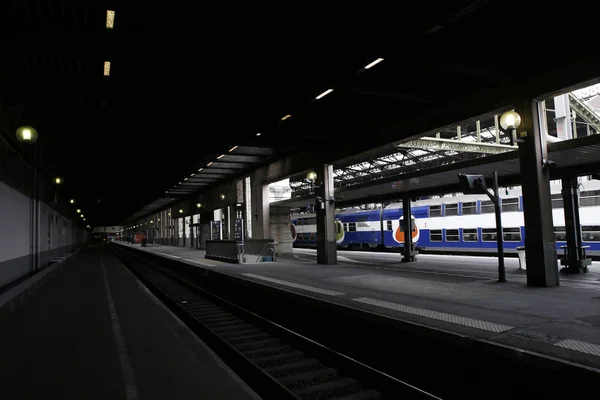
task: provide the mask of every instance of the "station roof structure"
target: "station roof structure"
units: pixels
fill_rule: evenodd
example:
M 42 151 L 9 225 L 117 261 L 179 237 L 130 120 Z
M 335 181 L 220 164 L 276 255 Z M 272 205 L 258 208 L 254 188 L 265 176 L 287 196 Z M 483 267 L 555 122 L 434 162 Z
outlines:
M 293 4 L 267 5 L 172 2 L 158 7 L 140 1 L 14 0 L 0 4 L 0 38 L 4 54 L 0 63 L 0 112 L 3 139 L 14 142 L 14 127 L 27 122 L 37 127 L 46 177 L 64 176 L 63 197 L 76 198 L 82 208 L 97 208 L 95 213 L 86 212 L 91 225 L 115 225 L 150 204 L 161 207 L 172 201 L 244 173 L 265 163 L 302 152 L 323 154 L 335 161 L 411 137 L 510 105 L 513 100 L 554 92 L 598 77 L 600 58 L 590 53 L 588 40 L 597 36 L 595 25 L 579 22 L 589 10 L 544 2 L 450 0 L 435 5 L 415 1 L 381 8 L 299 7 Z M 589 55 L 575 58 L 561 53 L 551 39 L 557 31 L 577 34 L 577 39 L 569 42 L 569 53 Z M 13 143 L 27 157 L 31 150 Z M 456 154 L 462 161 L 476 156 Z M 352 163 L 344 166 L 349 177 Z M 406 150 L 407 159 L 416 153 Z

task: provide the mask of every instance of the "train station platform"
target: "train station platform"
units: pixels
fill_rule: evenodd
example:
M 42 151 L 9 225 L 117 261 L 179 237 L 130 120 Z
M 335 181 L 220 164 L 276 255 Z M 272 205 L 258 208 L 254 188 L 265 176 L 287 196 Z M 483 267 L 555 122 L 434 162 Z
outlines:
M 102 245 L 85 248 L 62 264 L 49 283 L 30 297 L 0 322 L 0 397 L 4 400 L 46 398 L 86 400 L 127 399 L 260 399 L 237 376 L 216 357 L 212 351 L 145 289 L 141 283 Z
M 531 352 L 600 371 L 600 273 L 595 272 L 595 262 L 587 274 L 561 276 L 561 286 L 552 288 L 528 287 L 525 282 L 525 271 L 519 271 L 517 259 L 507 259 L 507 283 L 497 283 L 496 259 L 483 257 L 426 255 L 420 255 L 416 263 L 402 264 L 400 254 L 357 252 L 338 252 L 338 265 L 316 265 L 316 251 L 295 248 L 295 257 L 268 263 L 244 264 L 231 264 L 205 259 L 203 250 L 168 246 L 146 247 L 116 242 L 114 243 L 153 253 L 185 263 L 211 269 L 264 284 L 361 309 L 487 342 L 522 352 Z

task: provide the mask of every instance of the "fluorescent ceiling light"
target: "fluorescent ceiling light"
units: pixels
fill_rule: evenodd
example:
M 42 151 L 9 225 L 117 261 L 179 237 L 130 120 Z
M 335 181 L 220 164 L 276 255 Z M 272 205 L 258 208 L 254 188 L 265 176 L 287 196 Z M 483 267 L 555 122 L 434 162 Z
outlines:
M 115 28 L 114 27 L 114 23 L 115 11 L 111 10 L 107 10 L 106 21 L 106 28 L 111 29 Z
M 377 59 L 366 66 L 365 67 L 364 69 L 368 69 L 376 65 L 384 60 L 383 58 L 379 58 Z
M 234 146 L 228 151 L 230 152 L 234 151 L 237 147 L 238 148 L 237 144 L 236 146 Z
M 195 176 L 195 173 L 193 173 L 190 175 L 191 177 Z
M 187 176 L 185 179 L 184 177 L 184 181 L 187 181 L 188 180 Z
M 104 64 L 104 76 L 109 76 L 110 74 L 110 70 L 111 62 L 109 61 L 105 61 Z
M 333 91 L 333 89 L 329 89 L 319 95 L 314 99 L 318 99 L 317 100 L 322 98 L 327 95 Z
M 226 155 L 223 154 L 219 156 L 218 155 L 217 159 L 220 159 L 224 157 Z
M 201 172 L 203 169 L 204 168 L 200 168 L 199 167 L 198 172 Z
M 256 133 L 256 136 L 261 136 L 261 133 Z
M 207 165 L 207 167 L 212 165 L 213 163 L 214 162 L 209 162 Z
M 280 119 L 283 121 L 291 117 L 291 115 L 289 114 L 287 115 L 286 115 L 282 118 Z

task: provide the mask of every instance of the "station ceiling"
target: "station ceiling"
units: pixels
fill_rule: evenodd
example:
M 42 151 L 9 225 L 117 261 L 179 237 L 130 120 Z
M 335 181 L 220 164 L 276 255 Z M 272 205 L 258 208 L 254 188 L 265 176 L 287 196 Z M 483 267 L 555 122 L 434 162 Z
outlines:
M 333 153 L 339 158 L 419 134 L 436 126 L 491 111 L 490 106 L 504 106 L 511 100 L 554 91 L 597 77 L 600 59 L 590 46 L 597 42 L 598 28 L 581 20 L 595 10 L 545 2 L 487 1 L 404 2 L 381 7 L 298 6 L 295 2 L 261 6 L 253 3 L 168 2 L 154 5 L 140 1 L 14 0 L 1 2 L 0 116 L 19 115 L 11 120 L 30 123 L 38 129 L 46 176 L 64 177 L 63 197 L 77 198 L 82 208 L 97 209 L 85 212 L 92 225 L 115 225 L 164 194 L 186 178 L 195 180 L 194 190 L 204 190 L 220 180 L 240 175 L 258 165 L 298 152 Z M 192 177 L 209 163 L 228 171 L 220 176 Z M 114 29 L 106 30 L 106 10 L 115 10 Z M 104 61 L 110 61 L 110 76 L 104 77 Z M 2 129 L 5 137 L 12 141 L 15 133 Z M 172 196 L 186 196 L 191 190 L 182 190 Z M 379 58 L 384 60 L 369 68 L 364 68 Z M 320 99 L 315 98 L 329 89 L 334 90 Z

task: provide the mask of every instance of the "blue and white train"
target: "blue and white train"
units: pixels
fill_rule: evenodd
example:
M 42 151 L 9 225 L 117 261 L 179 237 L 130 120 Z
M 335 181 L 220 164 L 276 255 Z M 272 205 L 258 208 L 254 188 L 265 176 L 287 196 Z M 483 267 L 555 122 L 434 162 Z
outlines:
M 493 253 L 497 250 L 494 208 L 487 196 L 472 195 L 466 196 L 461 194 L 446 197 L 421 200 L 412 203 L 412 236 L 417 248 L 425 251 L 451 253 Z M 335 218 L 337 244 L 340 249 L 402 249 L 404 242 L 402 203 L 395 203 L 380 209 L 371 210 L 349 209 L 338 211 Z M 600 182 L 583 178 L 580 190 L 580 216 L 583 245 L 590 246 L 589 250 L 593 253 L 600 250 Z M 520 187 L 507 189 L 501 197 L 504 247 L 509 252 L 514 252 L 516 247 L 524 244 L 525 231 L 523 213 L 523 202 Z M 314 213 L 292 214 L 291 221 L 291 229 L 295 247 L 316 247 L 316 218 Z M 553 218 L 557 249 L 565 245 L 565 229 L 560 182 L 553 182 L 551 186 L 553 211 Z

